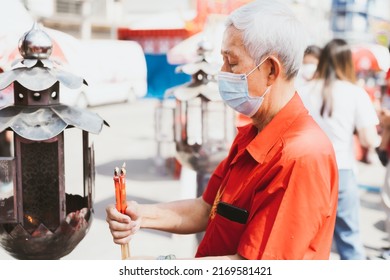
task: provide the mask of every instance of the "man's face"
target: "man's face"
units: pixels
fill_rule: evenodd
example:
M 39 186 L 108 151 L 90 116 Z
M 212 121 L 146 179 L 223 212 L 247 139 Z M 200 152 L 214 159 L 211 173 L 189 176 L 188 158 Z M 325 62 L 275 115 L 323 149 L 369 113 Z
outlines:
M 221 53 L 223 57 L 223 63 L 221 71 L 229 72 L 237 74 L 242 74 L 248 72 L 256 66 L 253 60 L 249 55 L 244 47 L 242 39 L 240 34 L 238 30 L 233 27 L 229 27 L 225 32 L 223 38 L 221 49 Z
M 244 46 L 242 38 L 240 32 L 236 28 L 232 27 L 228 27 L 225 32 L 223 38 L 221 48 L 221 53 L 223 57 L 223 64 L 220 71 L 235 73 L 236 74 L 247 74 L 256 67 L 256 63 L 253 58 L 249 55 Z M 262 68 L 265 63 L 259 67 L 251 74 L 247 77 L 248 81 L 249 96 L 262 96 L 267 88 L 266 81 L 266 71 Z

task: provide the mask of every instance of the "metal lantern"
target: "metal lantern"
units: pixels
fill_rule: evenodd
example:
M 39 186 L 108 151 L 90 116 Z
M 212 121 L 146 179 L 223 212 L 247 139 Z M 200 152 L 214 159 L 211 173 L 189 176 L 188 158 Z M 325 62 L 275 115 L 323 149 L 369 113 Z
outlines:
M 0 74 L 0 90 L 13 85 L 15 103 L 0 109 L 0 131 L 12 130 L 14 135 L 14 156 L 10 158 L 0 158 L 0 245 L 16 259 L 58 259 L 70 253 L 85 236 L 92 222 L 94 182 L 95 170 L 93 145 L 90 146 L 88 133 L 98 134 L 106 122 L 99 116 L 86 110 L 70 107 L 60 103 L 60 84 L 72 89 L 76 89 L 87 83 L 81 78 L 61 70 L 58 64 L 50 59 L 52 48 L 51 38 L 35 23 L 33 28 L 22 36 L 19 43 L 19 50 L 23 58 L 15 62 L 11 70 Z M 64 130 L 73 127 L 82 130 L 83 175 L 83 196 L 68 193 L 65 187 Z
M 181 164 L 197 172 L 198 177 L 211 174 L 220 161 L 226 156 L 231 143 L 235 134 L 235 114 L 223 101 L 220 96 L 216 79 L 220 66 L 216 64 L 211 63 L 208 55 L 212 49 L 210 45 L 207 41 L 201 41 L 198 46 L 198 61 L 180 66 L 175 70 L 191 75 L 191 81 L 187 83 L 171 88 L 166 91 L 164 102 L 173 108 L 173 138 L 176 148 L 176 157 Z M 172 107 L 172 96 L 176 102 Z M 163 104 L 163 108 L 170 108 Z

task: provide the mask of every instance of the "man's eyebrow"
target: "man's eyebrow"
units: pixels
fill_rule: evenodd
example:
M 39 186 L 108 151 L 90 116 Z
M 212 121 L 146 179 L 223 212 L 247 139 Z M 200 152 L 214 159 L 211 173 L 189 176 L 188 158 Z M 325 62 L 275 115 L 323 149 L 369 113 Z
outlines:
M 221 50 L 221 54 L 223 55 L 235 57 L 237 56 L 235 53 L 230 50 Z

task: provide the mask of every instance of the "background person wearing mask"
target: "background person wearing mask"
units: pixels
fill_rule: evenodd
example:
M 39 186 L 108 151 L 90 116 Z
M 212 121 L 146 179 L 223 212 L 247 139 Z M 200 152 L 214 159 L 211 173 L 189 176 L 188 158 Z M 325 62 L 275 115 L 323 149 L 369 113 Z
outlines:
M 313 80 L 300 89 L 299 93 L 310 113 L 326 133 L 332 142 L 335 150 L 339 172 L 339 193 L 336 223 L 334 238 L 337 249 L 341 259 L 367 259 L 360 235 L 359 220 L 360 202 L 359 191 L 355 174 L 356 170 L 353 140 L 354 130 L 356 129 L 361 143 L 368 148 L 378 147 L 380 140 L 376 128 L 379 121 L 373 105 L 364 89 L 354 84 L 356 77 L 352 60 L 351 51 L 345 40 L 339 39 L 333 39 L 323 48 L 315 75 Z
M 224 101 L 238 112 L 251 118 L 252 123 L 240 128 L 227 157 L 221 162 L 212 175 L 202 196 L 194 199 L 155 204 L 139 204 L 133 201 L 128 202 L 126 214 L 119 213 L 113 204 L 106 208 L 108 224 L 115 243 L 126 244 L 140 227 L 184 234 L 206 231 L 194 257 L 212 259 L 329 259 L 337 205 L 337 167 L 333 148 L 330 141 L 308 113 L 295 89 L 294 80 L 302 61 L 305 46 L 302 27 L 288 6 L 277 1 L 257 0 L 243 6 L 228 17 L 222 44 L 223 65 L 218 76 L 220 94 Z
M 321 52 L 321 48 L 319 46 L 315 45 L 309 45 L 305 50 L 303 59 L 303 63 L 298 73 L 296 80 L 296 86 L 299 87 L 304 85 L 313 78 L 315 72 L 317 68 L 318 63 Z

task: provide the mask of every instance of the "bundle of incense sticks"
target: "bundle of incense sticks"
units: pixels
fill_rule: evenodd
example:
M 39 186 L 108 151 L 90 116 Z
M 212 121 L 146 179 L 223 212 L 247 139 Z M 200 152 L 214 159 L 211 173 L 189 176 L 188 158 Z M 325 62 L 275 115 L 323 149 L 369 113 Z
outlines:
M 115 190 L 116 204 L 116 209 L 120 212 L 124 214 L 127 206 L 126 199 L 126 175 L 125 162 L 120 170 L 116 166 L 114 170 L 114 175 L 113 179 L 114 179 Z M 126 259 L 130 257 L 130 253 L 129 244 L 122 244 L 121 247 L 121 251 L 122 259 Z

